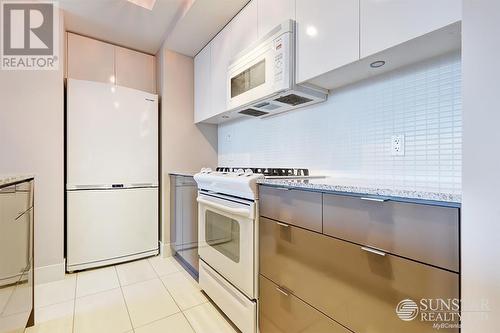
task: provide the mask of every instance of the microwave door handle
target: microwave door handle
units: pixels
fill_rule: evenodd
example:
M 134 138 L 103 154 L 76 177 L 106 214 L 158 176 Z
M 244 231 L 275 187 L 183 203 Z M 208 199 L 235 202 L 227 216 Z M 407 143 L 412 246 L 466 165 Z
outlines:
M 201 198 L 198 197 L 197 200 L 198 203 L 206 205 L 220 210 L 226 212 L 247 217 L 249 217 L 250 213 L 249 209 L 228 207 L 208 200 Z

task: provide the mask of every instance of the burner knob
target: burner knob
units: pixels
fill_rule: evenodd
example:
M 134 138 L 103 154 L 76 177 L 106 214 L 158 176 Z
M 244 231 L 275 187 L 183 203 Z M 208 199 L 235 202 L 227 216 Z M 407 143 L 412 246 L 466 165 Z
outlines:
M 254 172 L 250 169 L 245 169 L 244 174 L 247 175 L 252 175 L 253 173 Z
M 242 168 L 238 169 L 237 168 L 236 173 L 238 175 L 243 175 L 245 173 L 244 169 L 240 169 Z

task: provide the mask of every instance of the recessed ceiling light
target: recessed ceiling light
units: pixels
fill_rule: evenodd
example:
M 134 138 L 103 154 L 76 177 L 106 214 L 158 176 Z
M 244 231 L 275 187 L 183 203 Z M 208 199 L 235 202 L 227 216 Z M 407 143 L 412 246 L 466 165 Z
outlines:
M 371 68 L 378 68 L 384 66 L 386 62 L 381 60 L 373 62 L 370 65 Z
M 126 0 L 138 6 L 145 8 L 149 10 L 152 10 L 155 4 L 156 0 Z

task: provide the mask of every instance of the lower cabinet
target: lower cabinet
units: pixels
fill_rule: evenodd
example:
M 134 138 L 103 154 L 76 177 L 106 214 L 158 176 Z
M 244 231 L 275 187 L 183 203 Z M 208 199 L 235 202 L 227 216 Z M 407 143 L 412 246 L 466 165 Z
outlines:
M 34 325 L 34 300 L 33 245 L 33 204 L 34 180 L 28 179 L 20 183 L 0 187 L 0 333 L 21 333 L 25 331 L 25 327 Z
M 287 226 L 261 216 L 259 229 L 260 265 L 261 282 L 260 289 L 260 324 L 262 333 L 273 332 L 342 332 L 341 328 L 331 329 L 321 329 L 312 325 L 333 325 L 322 313 L 356 333 L 385 333 L 394 332 L 417 333 L 435 332 L 432 322 L 421 320 L 421 316 L 427 316 L 422 311 L 412 320 L 402 320 L 396 313 L 397 306 L 403 300 L 409 299 L 415 301 L 415 309 L 410 309 L 409 314 L 418 309 L 421 300 L 435 299 L 449 300 L 459 298 L 459 274 L 396 256 L 364 248 L 356 244 L 293 226 Z M 291 296 L 285 297 L 280 296 L 280 289 Z M 447 332 L 458 332 L 458 329 L 447 329 Z M 457 324 L 455 320 L 449 324 Z
M 259 280 L 260 288 L 260 311 L 259 309 L 260 324 L 259 328 L 261 333 L 318 333 L 322 332 L 329 333 L 348 333 L 349 331 L 331 319 L 312 307 L 295 296 L 282 289 L 271 281 L 261 275 Z

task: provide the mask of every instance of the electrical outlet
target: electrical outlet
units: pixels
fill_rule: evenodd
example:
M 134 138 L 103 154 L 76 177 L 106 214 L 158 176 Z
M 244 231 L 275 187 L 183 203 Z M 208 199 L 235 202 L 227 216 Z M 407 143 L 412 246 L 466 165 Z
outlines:
M 404 156 L 405 154 L 405 139 L 404 135 L 395 135 L 391 137 L 391 155 L 394 156 Z
M 227 134 L 225 138 L 226 140 L 226 142 L 231 142 L 232 138 L 232 136 L 229 132 L 229 134 Z

